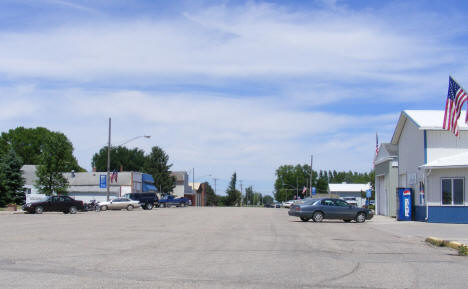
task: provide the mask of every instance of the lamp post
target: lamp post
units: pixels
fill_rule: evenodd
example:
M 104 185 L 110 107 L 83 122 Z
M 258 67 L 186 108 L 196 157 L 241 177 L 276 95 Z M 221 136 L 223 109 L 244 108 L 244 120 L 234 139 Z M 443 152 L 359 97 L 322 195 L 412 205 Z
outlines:
M 110 199 L 110 161 L 111 141 L 111 119 L 109 116 L 109 120 L 108 139 L 108 143 L 107 148 L 108 146 L 107 155 L 107 185 L 106 183 L 107 191 L 107 201 L 111 200 Z M 132 141 L 142 137 L 146 138 L 150 138 L 152 136 L 147 135 L 144 135 L 140 136 L 134 137 L 118 145 L 119 146 L 121 146 Z

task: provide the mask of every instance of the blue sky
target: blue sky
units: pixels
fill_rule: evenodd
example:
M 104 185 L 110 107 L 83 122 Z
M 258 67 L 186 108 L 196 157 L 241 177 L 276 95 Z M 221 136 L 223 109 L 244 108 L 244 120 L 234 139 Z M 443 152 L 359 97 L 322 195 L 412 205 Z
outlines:
M 363 172 L 371 170 L 377 130 L 381 141 L 389 142 L 400 111 L 406 109 L 444 109 L 449 74 L 453 75 L 461 84 L 468 83 L 467 57 L 468 29 L 463 13 L 468 10 L 465 1 L 141 1 L 72 1 L 68 0 L 16 1 L 5 0 L 0 3 L 0 130 L 4 131 L 19 126 L 31 127 L 42 126 L 65 133 L 72 140 L 80 165 L 90 170 L 91 156 L 107 141 L 107 117 L 113 118 L 113 143 L 119 143 L 136 135 L 151 134 L 151 140 L 141 139 L 127 144 L 149 150 L 152 145 L 159 145 L 169 154 L 174 170 L 195 170 L 195 178 L 211 181 L 209 174 L 220 179 L 217 192 L 223 192 L 234 170 L 243 184 L 263 193 L 272 193 L 275 169 L 282 164 L 309 163 L 310 155 L 314 154 L 314 169 L 354 170 Z

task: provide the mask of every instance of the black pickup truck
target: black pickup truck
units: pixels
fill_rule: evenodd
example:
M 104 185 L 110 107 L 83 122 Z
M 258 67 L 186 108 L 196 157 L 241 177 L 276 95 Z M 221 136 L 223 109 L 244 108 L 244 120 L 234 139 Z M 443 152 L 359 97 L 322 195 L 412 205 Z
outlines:
M 159 199 L 156 193 L 143 192 L 141 193 L 134 193 L 126 194 L 125 197 L 135 201 L 139 201 L 139 202 L 144 210 L 151 210 L 154 206 L 158 206 Z
M 41 201 L 30 203 L 28 203 L 23 206 L 23 210 L 29 213 L 41 214 L 48 211 L 51 212 L 62 212 L 66 214 L 71 213 L 69 214 L 74 214 L 84 209 L 82 201 L 75 200 L 67 196 L 50 196 L 45 199 Z

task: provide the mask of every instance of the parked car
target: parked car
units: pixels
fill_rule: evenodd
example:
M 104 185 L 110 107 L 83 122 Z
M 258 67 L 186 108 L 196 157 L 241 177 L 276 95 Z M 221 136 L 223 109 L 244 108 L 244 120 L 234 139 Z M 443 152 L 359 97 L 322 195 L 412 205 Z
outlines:
M 294 201 L 292 200 L 288 200 L 290 201 L 283 202 L 282 205 L 284 208 L 290 208 L 291 206 L 292 204 L 293 206 Z
M 319 199 L 310 199 L 301 204 L 292 205 L 288 212 L 289 215 L 299 217 L 302 221 L 306 222 L 311 219 L 315 222 L 320 222 L 324 219 L 341 219 L 347 222 L 354 220 L 359 223 L 365 222 L 366 218 L 368 220 L 374 216 L 374 212 L 368 209 L 355 207 L 343 200 L 331 198 L 323 198 Z
M 162 207 L 169 207 L 173 206 L 180 207 L 180 206 L 184 207 L 188 205 L 190 200 L 184 197 L 176 198 L 172 195 L 165 195 L 167 196 L 163 196 L 159 201 L 159 206 Z
M 98 203 L 99 209 L 99 210 L 103 211 L 110 210 L 117 210 L 126 209 L 129 211 L 133 210 L 135 208 L 141 207 L 138 201 L 131 200 L 127 198 L 117 198 L 109 201 L 100 202 Z
M 154 206 L 158 206 L 159 203 L 159 199 L 156 193 L 144 192 L 146 193 L 134 193 L 126 194 L 125 197 L 135 201 L 138 201 L 142 208 L 146 210 L 151 210 Z
M 46 212 L 62 212 L 66 214 L 70 213 L 71 214 L 75 214 L 80 210 L 84 210 L 83 202 L 73 199 L 68 196 L 50 196 L 42 201 L 32 202 L 34 203 L 28 203 L 23 206 L 23 210 L 29 213 L 43 214 L 41 213 Z

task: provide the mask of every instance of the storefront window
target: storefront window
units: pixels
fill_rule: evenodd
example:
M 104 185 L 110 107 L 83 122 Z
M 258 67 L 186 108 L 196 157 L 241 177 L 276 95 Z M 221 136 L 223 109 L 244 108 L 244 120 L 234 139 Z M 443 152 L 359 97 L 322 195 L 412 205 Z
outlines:
M 442 205 L 464 205 L 464 178 L 446 178 L 442 180 Z

